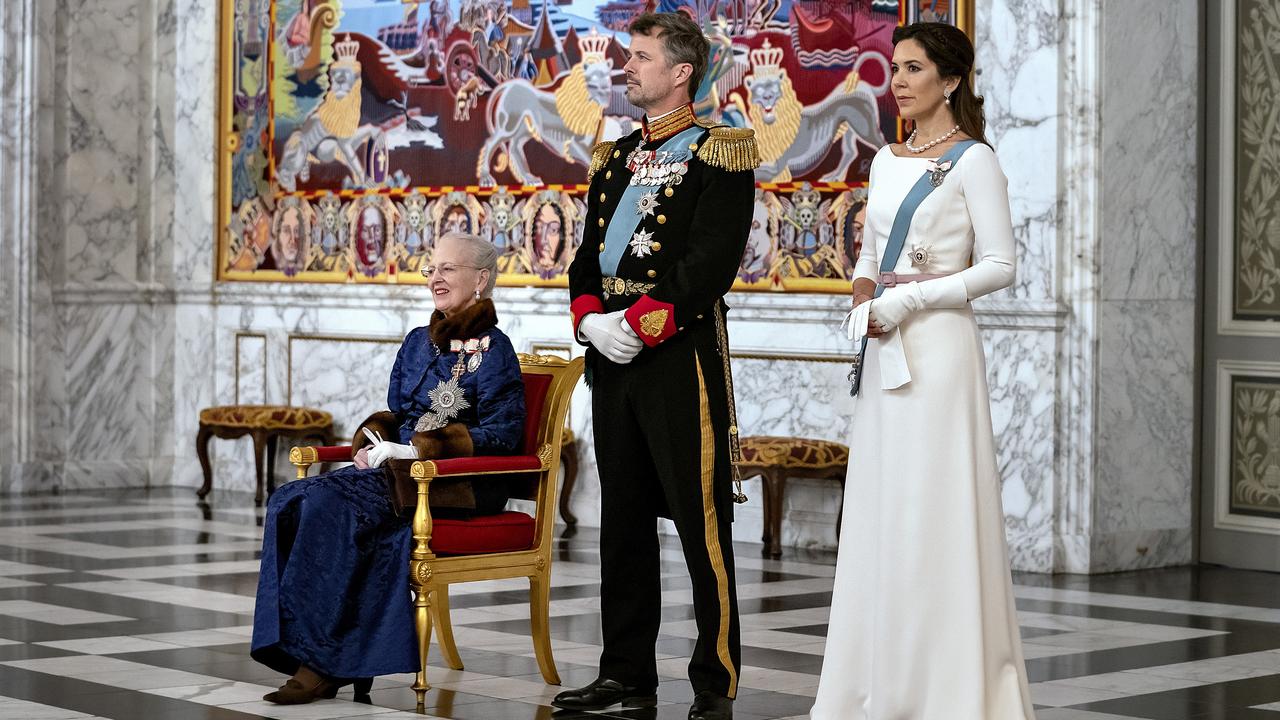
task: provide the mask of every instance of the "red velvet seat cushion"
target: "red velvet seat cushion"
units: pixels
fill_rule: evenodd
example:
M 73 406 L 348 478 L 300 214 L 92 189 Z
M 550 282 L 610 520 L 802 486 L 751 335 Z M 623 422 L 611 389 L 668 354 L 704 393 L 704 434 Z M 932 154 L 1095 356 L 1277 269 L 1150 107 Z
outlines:
M 482 554 L 526 550 L 532 547 L 535 533 L 535 519 L 527 514 L 513 511 L 505 511 L 496 515 L 480 516 L 464 520 L 454 519 L 433 519 L 430 545 L 435 554 L 454 555 Z

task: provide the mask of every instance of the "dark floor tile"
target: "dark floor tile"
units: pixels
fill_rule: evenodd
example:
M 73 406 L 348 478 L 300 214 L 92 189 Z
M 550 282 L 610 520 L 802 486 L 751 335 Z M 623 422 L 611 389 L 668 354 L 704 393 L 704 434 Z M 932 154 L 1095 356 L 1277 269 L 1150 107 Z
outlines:
M 430 713 L 439 717 L 454 720 L 552 720 L 555 709 L 549 706 L 536 705 L 513 701 L 492 700 L 488 702 L 480 702 L 457 704 L 447 708 L 438 705 L 429 710 Z
M 757 648 L 749 646 L 742 646 L 742 664 L 747 665 L 778 670 L 807 673 L 816 675 L 820 673 L 822 665 L 822 656 L 768 648 Z
M 822 624 L 791 627 L 775 628 L 779 631 L 796 634 L 806 635 L 825 638 L 828 631 L 828 624 Z
M 773 692 L 744 689 L 738 696 L 734 704 L 735 718 L 740 712 L 751 713 L 765 717 L 779 718 L 807 714 L 814 703 L 811 697 Z

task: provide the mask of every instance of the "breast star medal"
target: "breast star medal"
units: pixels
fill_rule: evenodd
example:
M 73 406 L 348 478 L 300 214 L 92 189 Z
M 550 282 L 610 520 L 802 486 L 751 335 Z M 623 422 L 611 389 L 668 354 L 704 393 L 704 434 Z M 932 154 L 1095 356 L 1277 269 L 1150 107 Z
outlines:
M 427 432 L 444 427 L 457 418 L 460 412 L 471 407 L 465 396 L 460 383 L 461 376 L 469 370 L 473 372 L 479 367 L 483 353 L 490 348 L 489 336 L 482 339 L 472 339 L 465 341 L 455 339 L 450 342 L 450 351 L 458 354 L 458 358 L 451 370 L 451 377 L 438 383 L 436 387 L 428 392 L 430 403 L 429 410 L 420 417 L 415 425 L 415 432 Z
M 947 174 L 952 168 L 953 162 L 949 160 L 941 163 L 930 163 L 928 167 L 930 174 L 930 182 L 932 186 L 936 188 L 941 186 Z

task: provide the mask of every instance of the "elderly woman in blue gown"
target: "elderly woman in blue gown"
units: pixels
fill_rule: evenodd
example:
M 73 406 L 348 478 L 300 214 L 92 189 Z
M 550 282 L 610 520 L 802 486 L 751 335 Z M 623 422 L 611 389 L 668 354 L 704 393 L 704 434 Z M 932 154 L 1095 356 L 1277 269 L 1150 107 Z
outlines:
M 414 486 L 406 473 L 413 459 L 512 454 L 518 449 L 525 417 L 524 388 L 518 360 L 508 337 L 496 327 L 497 315 L 490 297 L 495 282 L 497 251 L 491 243 L 475 236 L 455 233 L 442 236 L 426 269 L 435 308 L 429 326 L 413 329 L 404 340 L 389 378 L 388 410 L 373 414 L 356 432 L 354 464 L 317 477 L 287 483 L 272 495 L 267 508 L 251 650 L 252 658 L 293 677 L 263 699 L 280 704 L 299 704 L 334 696 L 340 686 L 353 682 L 366 693 L 372 676 L 418 671 L 408 572 L 412 536 L 409 519 L 396 499 L 396 484 Z M 462 517 L 500 513 L 510 496 L 505 483 L 459 480 L 432 486 L 430 502 L 434 516 Z

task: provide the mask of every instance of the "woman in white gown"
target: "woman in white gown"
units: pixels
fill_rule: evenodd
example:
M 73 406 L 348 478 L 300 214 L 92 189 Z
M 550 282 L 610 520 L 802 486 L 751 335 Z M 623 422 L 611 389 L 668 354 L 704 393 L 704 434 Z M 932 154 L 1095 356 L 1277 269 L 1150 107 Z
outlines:
M 1029 720 L 1033 718 L 1012 592 L 982 346 L 969 301 L 1010 285 L 1015 277 L 1014 244 L 1005 176 L 983 136 L 982 101 L 972 91 L 973 46 L 960 30 L 939 23 L 917 23 L 895 31 L 892 88 L 903 118 L 914 121 L 915 131 L 905 144 L 883 147 L 873 161 L 864 239 L 854 281 L 854 306 L 871 303 L 861 317 L 868 339 L 849 442 L 851 462 L 845 490 L 844 517 L 823 667 L 812 720 Z M 887 242 L 903 201 L 927 172 L 933 182 L 912 216 L 898 260 L 881 276 Z M 954 150 L 963 154 L 949 164 L 938 159 Z M 877 280 L 888 287 L 873 300 Z

